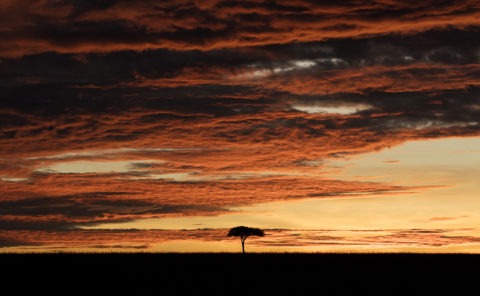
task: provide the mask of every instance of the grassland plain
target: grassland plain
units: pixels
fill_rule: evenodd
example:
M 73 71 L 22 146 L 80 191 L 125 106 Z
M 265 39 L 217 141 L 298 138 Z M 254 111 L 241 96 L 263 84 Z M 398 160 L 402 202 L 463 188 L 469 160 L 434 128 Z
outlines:
M 467 295 L 480 293 L 479 269 L 480 265 L 480 255 L 447 254 L 326 254 L 282 253 L 255 253 L 245 254 L 219 253 L 113 253 L 87 254 L 58 253 L 54 254 L 0 254 L 2 275 L 2 291 L 14 291 L 3 295 L 89 295 L 105 294 L 112 295 L 119 293 L 126 295 L 328 295 L 436 295 Z

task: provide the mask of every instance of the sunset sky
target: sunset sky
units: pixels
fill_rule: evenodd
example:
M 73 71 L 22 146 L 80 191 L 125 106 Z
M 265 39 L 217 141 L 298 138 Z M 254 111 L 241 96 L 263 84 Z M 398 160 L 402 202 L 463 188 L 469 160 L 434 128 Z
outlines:
M 480 2 L 476 0 L 448 1 L 388 0 L 362 1 L 273 0 L 269 1 L 192 0 L 162 1 L 0 0 L 0 252 L 104 251 L 151 252 L 240 252 L 240 239 L 226 236 L 231 227 L 242 225 L 265 229 L 265 237 L 247 239 L 246 250 L 261 252 L 480 252 Z

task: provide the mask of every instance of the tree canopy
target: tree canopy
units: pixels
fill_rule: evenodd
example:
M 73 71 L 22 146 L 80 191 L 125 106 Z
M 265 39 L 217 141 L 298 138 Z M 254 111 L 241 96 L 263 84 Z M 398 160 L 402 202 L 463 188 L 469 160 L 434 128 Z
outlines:
M 258 228 L 254 228 L 243 226 L 236 226 L 238 227 L 231 228 L 228 233 L 228 236 L 233 236 L 240 237 L 242 245 L 242 252 L 245 253 L 245 247 L 244 249 L 245 240 L 250 236 L 258 236 L 262 237 L 265 235 L 264 231 Z

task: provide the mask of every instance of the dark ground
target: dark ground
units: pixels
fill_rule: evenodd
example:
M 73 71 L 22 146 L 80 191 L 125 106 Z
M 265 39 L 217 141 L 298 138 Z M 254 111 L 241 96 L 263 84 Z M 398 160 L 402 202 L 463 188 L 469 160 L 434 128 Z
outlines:
M 53 294 L 70 295 L 114 295 L 119 293 L 130 295 L 328 295 L 480 295 L 480 281 L 478 269 L 480 268 L 480 255 L 377 254 L 184 254 L 125 254 L 107 253 L 105 254 L 16 254 L 0 255 L 1 273 L 0 281 L 3 291 L 14 291 L 2 295 L 49 295 Z

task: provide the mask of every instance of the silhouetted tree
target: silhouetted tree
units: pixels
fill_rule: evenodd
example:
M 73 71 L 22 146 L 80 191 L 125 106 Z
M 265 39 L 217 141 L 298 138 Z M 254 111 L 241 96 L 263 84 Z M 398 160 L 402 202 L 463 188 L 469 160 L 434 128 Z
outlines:
M 245 240 L 250 236 L 258 236 L 262 237 L 265 235 L 264 231 L 258 228 L 252 228 L 244 226 L 236 226 L 238 227 L 231 228 L 228 234 L 228 236 L 233 236 L 240 237 L 242 245 L 242 252 L 245 253 L 245 247 L 244 249 Z

